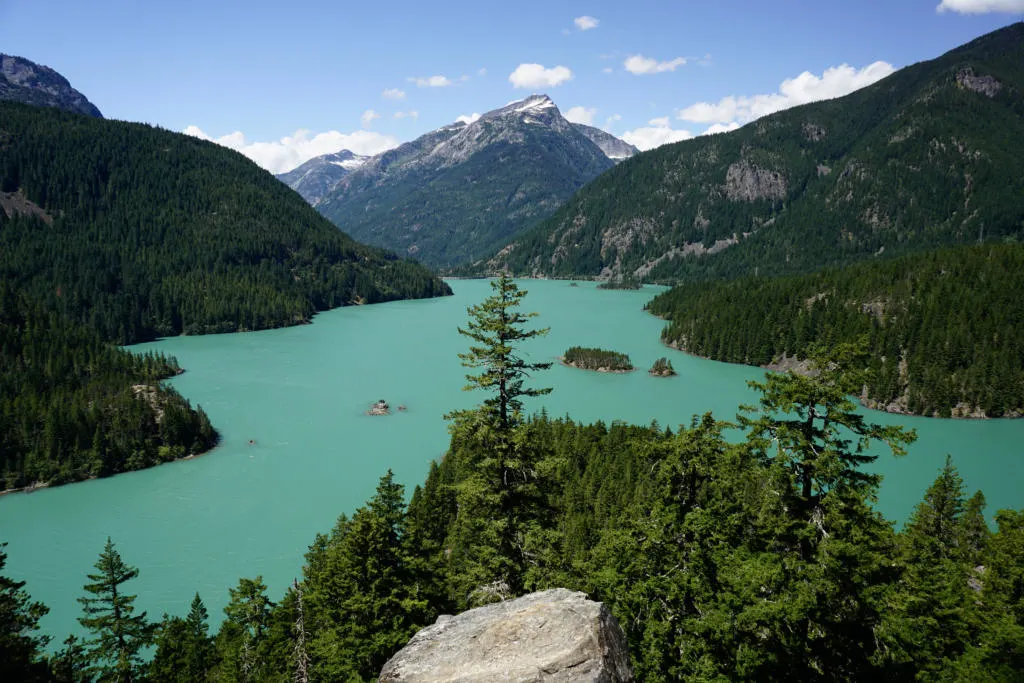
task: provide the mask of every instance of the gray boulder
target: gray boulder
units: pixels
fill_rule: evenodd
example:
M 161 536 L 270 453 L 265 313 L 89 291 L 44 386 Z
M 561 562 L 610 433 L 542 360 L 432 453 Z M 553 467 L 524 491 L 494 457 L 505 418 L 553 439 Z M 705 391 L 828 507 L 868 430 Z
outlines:
M 529 682 L 575 682 L 616 683 L 634 681 L 624 634 L 604 604 L 589 600 L 584 593 L 558 588 L 474 609 L 455 616 L 441 616 L 435 624 L 420 631 L 381 670 L 379 683 L 445 682 L 471 683 L 488 681 Z

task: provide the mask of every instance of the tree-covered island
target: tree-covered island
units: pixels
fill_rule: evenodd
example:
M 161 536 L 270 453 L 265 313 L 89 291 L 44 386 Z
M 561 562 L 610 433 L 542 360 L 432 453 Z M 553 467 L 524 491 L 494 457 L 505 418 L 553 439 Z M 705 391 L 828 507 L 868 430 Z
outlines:
M 667 377 L 674 376 L 677 374 L 672 365 L 671 361 L 666 357 L 661 357 L 654 362 L 648 373 L 653 376 L 658 377 Z
M 561 359 L 564 365 L 576 368 L 604 372 L 611 372 L 617 373 L 633 371 L 634 367 L 627 354 L 603 349 L 574 346 L 569 348 Z

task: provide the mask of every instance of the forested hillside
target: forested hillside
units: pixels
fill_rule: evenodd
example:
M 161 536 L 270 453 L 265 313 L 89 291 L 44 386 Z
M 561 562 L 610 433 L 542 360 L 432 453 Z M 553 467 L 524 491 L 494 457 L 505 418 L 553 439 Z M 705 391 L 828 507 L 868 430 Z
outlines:
M 420 265 L 354 242 L 309 207 L 301 198 L 243 156 L 209 142 L 139 124 L 94 119 L 50 109 L 0 101 L 0 280 L 99 332 L 103 339 L 128 344 L 167 335 L 263 329 L 308 321 L 315 312 L 342 305 L 448 294 L 449 288 Z
M 218 438 L 203 410 L 195 410 L 174 389 L 162 385 L 160 380 L 180 372 L 175 361 L 156 354 L 137 356 L 102 341 L 97 333 L 13 291 L 4 281 L 0 280 L 0 490 L 39 484 L 55 484 L 138 469 L 209 450 Z
M 773 278 L 746 278 L 724 283 L 705 283 L 678 287 L 661 294 L 647 305 L 650 311 L 671 321 L 662 334 L 669 344 L 698 355 L 729 362 L 767 366 L 784 358 L 806 359 L 813 347 L 866 339 L 870 373 L 864 398 L 869 405 L 899 412 L 943 416 L 999 416 L 1024 414 L 1024 339 L 1020 334 L 1024 320 L 1024 246 L 1014 244 L 952 248 L 802 276 Z
M 1018 23 L 977 39 L 934 60 L 910 66 L 875 84 L 841 98 L 802 106 L 762 118 L 738 130 L 667 145 L 624 161 L 580 190 L 552 217 L 466 272 L 510 269 L 514 274 L 562 276 L 635 276 L 650 281 L 693 281 L 741 276 L 794 273 L 951 244 L 967 244 L 1024 236 L 1024 31 L 1024 24 Z

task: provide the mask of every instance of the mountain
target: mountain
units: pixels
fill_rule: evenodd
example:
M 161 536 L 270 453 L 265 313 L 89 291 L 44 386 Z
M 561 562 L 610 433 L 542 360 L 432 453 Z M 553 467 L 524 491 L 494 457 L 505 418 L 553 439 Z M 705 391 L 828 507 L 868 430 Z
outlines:
M 894 412 L 940 416 L 989 417 L 1024 415 L 1024 338 L 1019 332 L 1024 315 L 1024 244 L 987 244 L 978 246 L 961 246 L 911 254 L 895 259 L 864 262 L 805 275 L 696 283 L 666 291 L 648 303 L 650 311 L 671 321 L 662 334 L 665 343 L 688 352 L 717 360 L 786 369 L 799 366 L 816 344 L 830 349 L 840 343 L 865 341 L 870 372 L 861 398 L 866 405 Z
M 57 72 L 46 66 L 40 65 L 23 58 L 0 53 L 0 100 L 20 102 L 37 106 L 55 107 L 98 118 L 102 118 L 100 111 L 82 94 L 73 88 L 67 80 Z
M 313 158 L 291 171 L 275 176 L 296 191 L 309 203 L 315 206 L 319 201 L 336 187 L 343 178 L 366 162 L 370 157 L 355 154 L 347 149 L 335 153 L 323 155 Z
M 580 187 L 616 163 L 602 150 L 602 145 L 620 155 L 628 151 L 601 137 L 599 142 L 565 119 L 547 95 L 534 95 L 485 114 L 472 123 L 455 123 L 374 157 L 340 181 L 338 187 L 319 202 L 316 209 L 358 240 L 390 248 L 434 266 L 447 267 L 481 256 L 551 213 Z
M 262 329 L 306 322 L 318 311 L 344 305 L 448 294 L 451 289 L 420 265 L 358 243 L 329 223 L 292 191 L 242 155 L 209 142 L 145 125 L 78 116 L 56 109 L 0 101 L 0 280 L 41 305 L 90 327 L 108 341 L 131 343 L 169 335 Z
M 946 245 L 1024 238 L 1024 31 L 1024 24 L 1018 23 L 982 37 L 939 58 L 907 67 L 875 84 L 841 98 L 802 106 L 767 116 L 734 131 L 669 145 L 629 158 L 582 189 L 548 219 L 475 266 L 478 272 L 507 268 L 518 275 L 632 277 L 655 281 L 687 281 L 752 274 L 794 273 Z
M 622 161 L 640 152 L 636 147 L 598 128 L 579 123 L 573 123 L 574 127 L 595 143 L 608 158 L 616 162 Z

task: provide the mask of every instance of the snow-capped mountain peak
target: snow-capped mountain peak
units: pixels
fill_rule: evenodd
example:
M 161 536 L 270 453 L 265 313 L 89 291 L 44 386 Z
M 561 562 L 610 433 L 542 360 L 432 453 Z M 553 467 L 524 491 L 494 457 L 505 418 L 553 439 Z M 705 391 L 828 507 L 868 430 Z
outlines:
M 277 176 L 282 181 L 298 192 L 310 203 L 315 204 L 338 185 L 344 177 L 364 165 L 371 157 L 353 153 L 349 150 L 343 149 L 338 152 L 323 155 L 313 158 L 291 171 Z

